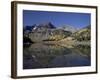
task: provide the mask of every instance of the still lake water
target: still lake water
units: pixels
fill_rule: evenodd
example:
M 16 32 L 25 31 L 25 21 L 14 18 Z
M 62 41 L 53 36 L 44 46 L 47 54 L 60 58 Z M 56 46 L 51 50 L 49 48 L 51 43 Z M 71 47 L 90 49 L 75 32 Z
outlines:
M 65 47 L 56 45 L 44 44 L 37 43 L 35 44 L 24 46 L 23 51 L 23 69 L 29 69 L 44 68 L 48 68 L 63 67 L 68 67 L 83 66 L 90 66 L 91 64 L 91 53 L 90 46 L 88 45 L 78 45 L 73 47 L 73 46 L 71 47 L 67 46 L 69 47 Z

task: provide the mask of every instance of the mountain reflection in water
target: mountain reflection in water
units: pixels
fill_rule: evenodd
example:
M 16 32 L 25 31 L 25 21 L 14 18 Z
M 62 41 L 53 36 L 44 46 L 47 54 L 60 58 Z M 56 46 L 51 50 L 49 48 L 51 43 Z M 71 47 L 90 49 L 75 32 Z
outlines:
M 37 43 L 35 44 L 24 46 L 23 51 L 23 69 L 29 69 L 44 68 L 48 68 L 63 67 L 68 67 L 83 66 L 90 66 L 91 64 L 91 58 L 90 60 L 91 55 L 90 52 L 91 54 L 90 46 L 88 45 L 80 45 L 72 47 L 66 47 L 55 45 L 51 45 Z

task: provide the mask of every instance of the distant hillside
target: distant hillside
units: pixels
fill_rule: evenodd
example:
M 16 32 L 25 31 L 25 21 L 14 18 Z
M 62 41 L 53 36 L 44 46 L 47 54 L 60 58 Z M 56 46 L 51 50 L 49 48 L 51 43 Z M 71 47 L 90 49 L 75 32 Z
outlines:
M 79 30 L 78 28 L 72 26 L 66 25 L 63 26 L 58 29 L 63 29 L 63 30 L 72 32 L 73 33 Z
M 85 27 L 74 33 L 73 34 L 73 35 L 75 38 L 76 39 L 79 41 L 87 41 L 91 39 L 91 26 L 89 25 Z

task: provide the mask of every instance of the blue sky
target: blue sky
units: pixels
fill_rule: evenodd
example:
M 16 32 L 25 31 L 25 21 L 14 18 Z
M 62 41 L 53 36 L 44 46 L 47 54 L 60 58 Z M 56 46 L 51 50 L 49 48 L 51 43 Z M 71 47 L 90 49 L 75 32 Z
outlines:
M 23 10 L 23 25 L 26 26 L 30 26 L 35 24 L 39 24 L 43 23 L 50 22 L 57 27 L 60 27 L 64 25 L 68 25 L 78 28 L 82 28 L 88 25 L 90 25 L 91 21 L 90 23 L 91 19 L 91 14 L 87 13 L 78 13 L 64 12 L 58 12 L 44 11 L 35 11 L 31 10 L 33 11 L 29 10 Z

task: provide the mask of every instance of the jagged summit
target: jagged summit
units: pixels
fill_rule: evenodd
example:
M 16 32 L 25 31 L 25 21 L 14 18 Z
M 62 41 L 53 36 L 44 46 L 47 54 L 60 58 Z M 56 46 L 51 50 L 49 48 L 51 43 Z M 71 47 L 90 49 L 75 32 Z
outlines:
M 37 28 L 44 28 L 53 29 L 57 28 L 50 22 L 46 22 L 48 23 L 43 23 L 38 25 Z
M 34 31 L 34 30 L 43 29 L 56 29 L 56 27 L 50 22 L 45 22 L 47 23 L 35 24 L 31 26 L 27 26 L 23 29 L 25 30 Z

